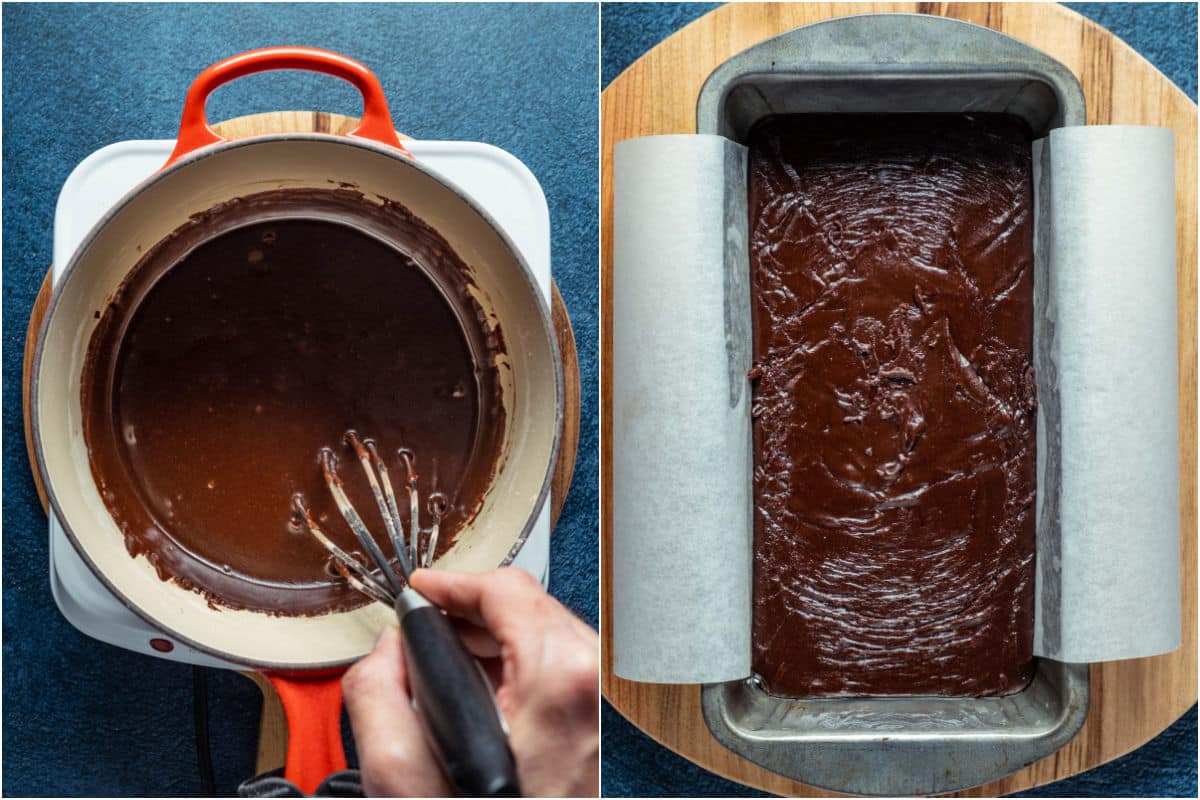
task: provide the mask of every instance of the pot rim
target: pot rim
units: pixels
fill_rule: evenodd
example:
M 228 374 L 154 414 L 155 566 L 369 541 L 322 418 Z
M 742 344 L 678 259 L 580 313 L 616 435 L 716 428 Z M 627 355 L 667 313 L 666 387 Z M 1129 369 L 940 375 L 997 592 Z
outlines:
M 524 256 L 508 234 L 486 210 L 456 184 L 433 169 L 389 146 L 364 139 L 321 133 L 283 133 L 248 137 L 204 147 L 163 168 L 133 188 L 108 210 L 90 230 L 75 250 L 54 287 L 45 317 L 39 329 L 30 382 L 30 415 L 37 469 L 42 476 L 51 514 L 55 516 L 71 544 L 92 573 L 119 602 L 151 626 L 193 649 L 218 658 L 264 671 L 320 671 L 353 663 L 357 658 L 315 662 L 301 666 L 249 658 L 195 641 L 157 620 L 126 596 L 90 558 L 64 514 L 45 460 L 40 409 L 40 375 L 49 326 L 54 319 L 62 296 L 82 257 L 102 230 L 136 198 L 169 175 L 231 150 L 270 142 L 293 141 L 317 142 L 367 150 L 396 160 L 427 175 L 451 191 L 492 229 L 513 257 L 534 296 L 543 333 L 550 344 L 555 388 L 555 413 L 550 455 L 535 503 L 512 547 L 497 568 L 509 566 L 527 540 L 549 496 L 560 448 L 564 413 L 564 382 L 560 353 L 548 304 Z

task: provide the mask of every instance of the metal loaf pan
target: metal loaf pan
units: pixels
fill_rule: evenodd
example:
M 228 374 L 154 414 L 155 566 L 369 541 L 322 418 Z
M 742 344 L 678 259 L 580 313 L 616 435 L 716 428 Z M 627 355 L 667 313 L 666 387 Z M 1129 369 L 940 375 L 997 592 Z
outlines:
M 1055 752 L 1073 738 L 1085 721 L 1089 700 L 1088 665 L 1040 660 L 1033 682 L 1021 693 L 999 698 L 947 698 L 917 697 L 794 699 L 771 696 L 753 679 L 704 686 L 701 699 L 709 731 L 728 749 L 772 771 L 796 781 L 842 792 L 871 795 L 935 794 L 956 791 L 1000 779 Z M 1085 104 L 1080 84 L 1065 66 L 1037 50 L 988 28 L 938 17 L 904 14 L 875 14 L 839 18 L 795 29 L 740 53 L 718 67 L 702 86 L 697 109 L 697 133 L 719 134 L 744 144 L 755 124 L 771 116 L 802 113 L 1003 112 L 1023 119 L 1037 139 L 1056 127 L 1085 124 Z

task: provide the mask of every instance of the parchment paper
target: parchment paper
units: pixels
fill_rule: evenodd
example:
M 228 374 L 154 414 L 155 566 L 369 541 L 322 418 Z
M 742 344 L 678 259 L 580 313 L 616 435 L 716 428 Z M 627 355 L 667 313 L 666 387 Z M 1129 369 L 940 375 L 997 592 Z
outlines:
M 613 365 L 613 539 L 614 671 L 619 677 L 648 682 L 717 682 L 746 677 L 750 670 L 752 519 L 749 371 L 751 359 L 745 148 L 722 137 L 685 135 L 641 138 L 617 143 L 614 156 Z
M 1087 126 L 1056 130 L 1034 145 L 1035 223 L 1035 359 L 1039 393 L 1035 655 L 1063 661 L 1090 662 L 1159 654 L 1180 645 L 1178 443 L 1173 137 L 1165 128 Z M 614 654 L 616 675 L 646 682 L 715 682 L 749 676 L 753 503 L 748 371 L 751 353 L 744 148 L 717 136 L 664 136 L 619 142 L 614 158 L 614 453 Z
M 1059 129 L 1035 144 L 1036 265 L 1035 270 L 1035 364 L 1038 376 L 1038 554 L 1035 654 L 1063 661 L 1090 662 L 1156 655 L 1180 646 L 1177 354 L 1173 135 L 1169 129 L 1126 126 L 1091 126 Z

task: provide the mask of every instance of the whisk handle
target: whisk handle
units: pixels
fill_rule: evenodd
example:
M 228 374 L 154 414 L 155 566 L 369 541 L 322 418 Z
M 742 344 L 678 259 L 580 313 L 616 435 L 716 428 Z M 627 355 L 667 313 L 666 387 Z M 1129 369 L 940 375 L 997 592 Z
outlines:
M 396 607 L 403 636 L 406 661 L 414 697 L 424 716 L 448 774 L 461 795 L 481 797 L 517 797 L 520 792 L 514 759 L 490 688 L 476 661 L 465 648 L 448 618 L 412 589 L 406 589 L 398 599 Z

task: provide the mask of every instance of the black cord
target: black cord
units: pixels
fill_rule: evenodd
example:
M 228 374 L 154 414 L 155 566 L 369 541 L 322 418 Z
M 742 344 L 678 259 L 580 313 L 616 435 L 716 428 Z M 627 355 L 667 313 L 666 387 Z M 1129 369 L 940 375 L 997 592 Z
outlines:
M 202 795 L 211 797 L 215 795 L 215 781 L 209 734 L 208 693 L 208 677 L 204 667 L 193 665 L 193 687 L 195 739 L 197 760 L 202 790 Z

